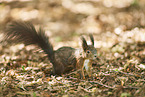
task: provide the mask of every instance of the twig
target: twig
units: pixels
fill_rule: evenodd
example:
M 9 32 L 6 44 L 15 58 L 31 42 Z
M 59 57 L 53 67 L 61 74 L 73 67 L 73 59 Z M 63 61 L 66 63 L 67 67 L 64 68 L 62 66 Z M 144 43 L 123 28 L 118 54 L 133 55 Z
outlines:
M 108 72 L 112 73 L 110 72 L 121 73 L 127 75 L 141 77 L 137 74 L 127 73 L 126 72 L 118 71 L 108 71 L 104 73 L 110 73 Z
M 88 81 L 79 79 L 81 80 L 78 81 L 83 82 L 87 82 L 93 84 L 98 84 L 107 88 L 111 89 L 115 88 L 110 86 L 109 86 L 96 81 Z M 67 78 L 65 79 L 74 80 L 79 80 L 76 78 L 70 77 L 72 78 Z
M 90 83 L 94 84 L 94 83 L 102 86 L 110 89 L 111 89 L 115 88 L 101 83 L 97 81 L 87 81 Z
M 135 87 L 127 86 L 122 87 L 125 89 L 130 89 L 128 88 L 135 89 L 139 89 L 139 87 Z
M 76 70 L 64 75 L 65 76 L 66 76 L 70 75 L 75 74 L 79 71 L 81 70 L 79 69 L 77 70 Z

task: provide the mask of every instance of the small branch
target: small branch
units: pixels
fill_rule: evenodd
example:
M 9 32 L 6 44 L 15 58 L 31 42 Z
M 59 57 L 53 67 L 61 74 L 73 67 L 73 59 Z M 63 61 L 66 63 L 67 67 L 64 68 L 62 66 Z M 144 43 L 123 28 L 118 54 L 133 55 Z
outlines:
M 139 89 L 139 87 L 135 87 L 127 86 L 122 87 L 125 89 L 130 89 L 128 88 L 133 89 Z
M 79 79 L 81 80 L 78 81 L 83 82 L 87 82 L 93 84 L 97 84 L 101 86 L 103 86 L 110 89 L 113 89 L 114 87 L 109 86 L 96 81 L 88 81 Z M 72 78 L 67 78 L 65 79 L 72 80 L 79 80 L 76 78 L 70 77 Z
M 126 73 L 127 72 L 117 71 L 108 71 L 104 73 L 112 73 L 110 72 L 120 73 L 131 76 L 136 76 L 134 77 L 138 76 L 136 77 L 142 77 L 138 75 L 140 74 L 138 74 Z
M 79 68 L 78 70 L 76 70 L 64 75 L 65 76 L 67 76 L 78 73 L 80 70 Z
M 109 86 L 96 81 L 87 81 L 90 83 L 94 84 L 94 83 L 107 88 L 111 89 L 115 88 L 114 87 Z

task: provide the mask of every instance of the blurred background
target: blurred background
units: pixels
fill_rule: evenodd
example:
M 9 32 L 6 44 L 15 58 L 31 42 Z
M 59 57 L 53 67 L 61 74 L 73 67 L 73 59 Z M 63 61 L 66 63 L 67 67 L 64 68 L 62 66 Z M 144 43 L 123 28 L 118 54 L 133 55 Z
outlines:
M 75 96 L 76 95 L 81 95 L 78 97 L 94 97 L 95 95 L 99 95 L 96 97 L 132 97 L 130 96 L 138 97 L 142 97 L 145 95 L 144 93 L 145 87 L 144 83 L 145 69 L 145 0 L 0 0 L 0 79 L 0 84 L 0 96 L 3 97 L 7 96 L 10 97 L 15 97 L 21 95 L 24 97 L 23 95 L 31 95 L 31 97 L 41 96 L 48 97 L 61 95 L 63 97 L 69 97 L 69 95 Z M 47 58 L 46 54 L 39 49 L 41 48 L 34 46 L 25 46 L 24 44 L 12 45 L 8 42 L 3 41 L 3 36 L 1 33 L 5 31 L 6 25 L 10 22 L 15 20 L 28 21 L 35 25 L 36 29 L 42 27 L 50 38 L 50 40 L 54 47 L 54 49 L 64 46 L 70 46 L 74 48 L 80 48 L 80 36 L 83 34 L 88 41 L 89 44 L 90 39 L 86 36 L 90 33 L 94 34 L 93 35 L 95 40 L 95 46 L 97 49 L 98 59 L 96 65 L 95 63 L 92 70 L 94 78 L 91 80 L 95 82 L 97 81 L 104 84 L 104 86 L 92 83 L 91 85 L 86 79 L 83 83 L 77 79 L 78 80 L 74 80 L 78 75 L 74 73 L 71 75 L 64 75 L 62 79 L 58 78 L 58 80 L 54 77 L 50 75 L 50 71 L 52 70 L 52 66 Z M 39 82 L 43 76 L 43 74 L 48 74 L 45 78 L 44 83 L 29 84 L 34 81 Z M 71 78 L 68 83 L 67 82 L 69 77 Z M 25 93 L 25 89 L 27 90 Z
M 95 46 L 98 48 L 103 47 L 111 47 L 117 41 L 127 41 L 125 37 L 133 37 L 134 35 L 135 41 L 139 41 L 144 33 L 144 29 L 142 34 L 135 31 L 134 30 L 140 30 L 138 29 L 140 28 L 144 28 L 145 24 L 145 1 L 143 0 L 0 0 L 0 31 L 4 31 L 5 28 L 7 23 L 13 20 L 31 21 L 36 27 L 43 27 L 49 36 L 51 37 L 52 41 L 56 48 L 60 47 L 62 41 L 62 44 L 71 45 L 73 44 L 75 48 L 76 47 L 78 46 L 79 36 L 83 34 L 84 35 L 89 33 L 93 33 L 95 38 L 96 44 Z M 133 30 L 131 33 L 123 33 L 128 30 Z M 139 35 L 136 37 L 135 33 Z M 59 42 L 58 44 L 56 43 Z

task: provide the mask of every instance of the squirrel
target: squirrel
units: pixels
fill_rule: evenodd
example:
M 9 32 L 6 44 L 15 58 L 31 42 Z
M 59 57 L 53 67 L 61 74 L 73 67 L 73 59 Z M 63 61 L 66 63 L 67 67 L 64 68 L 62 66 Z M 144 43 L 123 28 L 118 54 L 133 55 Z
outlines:
M 84 37 L 82 35 L 81 37 L 82 43 L 82 47 L 81 49 L 77 49 L 70 47 L 68 47 L 64 46 L 56 50 L 54 50 L 52 45 L 49 40 L 49 38 L 46 34 L 44 30 L 41 27 L 37 32 L 36 30 L 34 26 L 34 25 L 29 22 L 19 21 L 12 21 L 7 27 L 5 32 L 4 33 L 4 39 L 7 40 L 12 40 L 13 43 L 23 43 L 27 45 L 36 45 L 42 49 L 47 55 L 49 60 L 53 65 L 53 73 L 56 75 L 61 75 L 70 71 L 74 69 L 80 69 L 80 76 L 85 79 L 84 71 L 84 67 L 90 78 L 92 72 L 91 71 L 92 65 L 92 61 L 96 59 L 97 55 L 97 51 L 94 46 L 94 39 L 92 34 L 89 35 L 92 44 L 90 45 L 88 45 Z

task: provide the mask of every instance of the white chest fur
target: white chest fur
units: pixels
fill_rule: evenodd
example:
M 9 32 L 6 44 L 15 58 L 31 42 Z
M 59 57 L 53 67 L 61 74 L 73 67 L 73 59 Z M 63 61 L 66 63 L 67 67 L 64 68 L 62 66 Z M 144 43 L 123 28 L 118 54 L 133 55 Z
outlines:
M 84 67 L 87 71 L 91 68 L 90 64 L 90 60 L 88 59 L 87 58 L 84 62 Z

